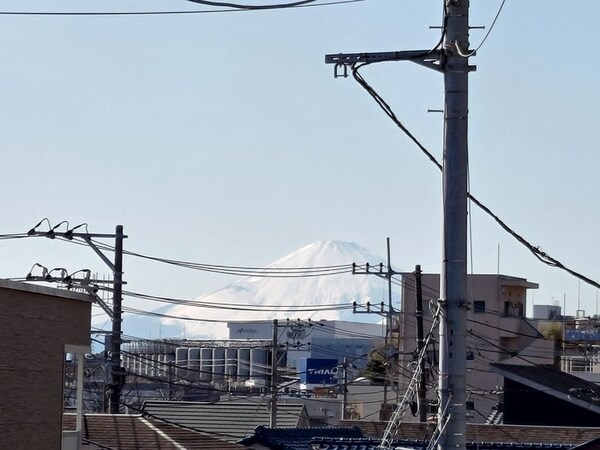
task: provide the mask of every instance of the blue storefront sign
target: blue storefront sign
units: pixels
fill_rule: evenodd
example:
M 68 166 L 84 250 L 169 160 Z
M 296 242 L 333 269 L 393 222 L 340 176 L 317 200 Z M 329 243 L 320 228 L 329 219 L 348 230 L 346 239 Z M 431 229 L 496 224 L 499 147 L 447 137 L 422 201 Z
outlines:
M 600 330 L 596 329 L 579 330 L 575 329 L 566 330 L 566 341 L 600 341 Z
M 337 384 L 337 371 L 338 359 L 300 358 L 298 362 L 299 375 L 301 383 L 305 384 L 324 385 L 333 385 Z

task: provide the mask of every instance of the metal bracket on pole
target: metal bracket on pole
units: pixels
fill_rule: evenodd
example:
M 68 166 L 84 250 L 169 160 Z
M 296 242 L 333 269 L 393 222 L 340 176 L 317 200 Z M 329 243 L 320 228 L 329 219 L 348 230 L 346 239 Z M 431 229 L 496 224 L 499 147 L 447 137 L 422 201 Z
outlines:
M 115 266 L 112 261 L 109 260 L 100 250 L 93 242 L 89 236 L 82 236 L 83 239 L 92 249 L 103 261 L 111 270 L 113 272 L 115 272 Z M 114 237 L 116 236 L 111 236 Z
M 334 73 L 334 77 L 347 77 L 347 66 L 353 66 L 358 63 L 371 63 L 391 61 L 410 61 L 437 71 L 442 72 L 443 71 L 440 65 L 443 53 L 439 50 L 413 50 L 411 51 L 377 52 L 364 53 L 330 54 L 325 56 L 325 62 L 328 64 L 335 64 Z M 340 76 L 338 70 L 343 67 L 343 71 Z

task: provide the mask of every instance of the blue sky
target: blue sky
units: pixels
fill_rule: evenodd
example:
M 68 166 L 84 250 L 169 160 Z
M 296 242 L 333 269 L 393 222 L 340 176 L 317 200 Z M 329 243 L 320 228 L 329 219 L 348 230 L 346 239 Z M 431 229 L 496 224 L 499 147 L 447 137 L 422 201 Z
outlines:
M 333 79 L 333 68 L 323 63 L 325 53 L 425 49 L 437 43 L 442 9 L 442 0 L 370 0 L 351 4 L 272 11 L 143 16 L 46 16 L 0 15 L 0 85 L 4 88 L 0 108 L 2 161 L 2 233 L 25 232 L 42 218 L 88 224 L 91 232 L 112 232 L 118 223 L 125 226 L 127 249 L 152 255 L 215 264 L 263 266 L 313 240 L 354 241 L 383 256 L 386 237 L 391 238 L 394 267 L 404 271 L 419 263 L 427 273 L 440 271 L 441 186 L 439 173 L 352 79 Z M 600 4 L 593 1 L 530 0 L 524 3 L 508 0 L 489 38 L 471 62 L 478 70 L 470 75 L 470 190 L 524 237 L 570 267 L 594 279 L 600 278 L 599 233 L 597 106 L 600 102 L 598 28 Z M 539 305 L 567 299 L 567 313 L 574 313 L 578 303 L 589 313 L 595 313 L 598 291 L 538 261 L 475 207 L 472 213 L 473 271 L 496 273 L 500 248 L 500 271 L 541 284 L 533 299 Z M 443 107 L 442 75 L 405 61 L 369 66 L 361 72 L 409 128 L 437 156 L 441 155 L 442 115 L 426 111 Z M 101 274 L 108 272 L 90 249 L 39 239 L 1 242 L 0 274 L 6 277 L 24 276 L 34 262 L 75 270 L 89 267 Z M 176 269 L 128 258 L 124 263 L 128 290 L 191 299 L 236 280 L 225 276 Z M 185 1 L 76 1 L 3 1 L 1 11 L 162 11 L 211 10 Z M 471 26 L 490 26 L 501 1 L 472 1 Z M 478 45 L 487 30 L 471 30 L 472 48 Z

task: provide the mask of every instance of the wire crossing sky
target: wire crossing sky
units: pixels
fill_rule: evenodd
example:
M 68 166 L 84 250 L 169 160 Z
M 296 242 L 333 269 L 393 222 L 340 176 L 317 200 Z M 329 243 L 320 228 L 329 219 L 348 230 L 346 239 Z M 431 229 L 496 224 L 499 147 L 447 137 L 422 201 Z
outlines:
M 44 216 L 53 222 L 87 223 L 91 232 L 111 233 L 121 223 L 128 237 L 124 249 L 179 261 L 199 261 L 220 266 L 263 267 L 308 243 L 320 240 L 352 241 L 384 256 L 386 236 L 391 238 L 394 269 L 410 271 L 419 263 L 425 272 L 440 272 L 441 180 L 437 170 L 352 78 L 334 80 L 332 67 L 323 63 L 325 53 L 432 49 L 438 42 L 442 1 L 368 1 L 257 11 L 239 11 L 235 14 L 90 15 L 0 15 L 3 101 L 0 107 L 3 186 L 1 234 L 25 233 Z M 487 27 L 471 30 L 471 51 L 486 39 L 470 62 L 478 67 L 470 76 L 470 192 L 535 247 L 595 281 L 600 278 L 597 169 L 600 159 L 594 132 L 600 95 L 596 19 L 600 12 L 597 2 L 580 0 L 565 8 L 556 0 L 473 2 L 470 25 Z M 472 269 L 478 273 L 503 273 L 541 284 L 529 300 L 539 304 L 564 303 L 570 315 L 580 308 L 593 315 L 599 303 L 597 290 L 539 261 L 483 212 L 471 208 Z M 408 62 L 393 62 L 368 66 L 360 72 L 413 135 L 441 160 L 443 90 L 440 74 Z M 189 271 L 138 258 L 127 258 L 124 277 L 129 291 L 170 298 L 194 298 L 234 281 L 243 275 Z M 101 275 L 110 272 L 90 249 L 47 239 L 11 239 L 0 242 L 2 277 L 25 277 L 34 263 L 76 271 L 86 267 Z M 161 1 L 95 2 L 76 4 L 66 1 L 4 1 L 1 12 L 72 12 L 89 13 L 214 10 L 221 7 Z M 143 299 L 135 299 L 125 306 L 147 310 Z

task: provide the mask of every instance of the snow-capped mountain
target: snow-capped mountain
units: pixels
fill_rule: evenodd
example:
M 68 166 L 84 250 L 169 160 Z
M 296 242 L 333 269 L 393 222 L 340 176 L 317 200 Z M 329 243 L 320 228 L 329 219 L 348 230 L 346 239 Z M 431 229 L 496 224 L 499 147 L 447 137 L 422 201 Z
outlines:
M 349 267 L 353 262 L 360 266 L 369 263 L 373 266 L 383 261 L 381 257 L 374 255 L 366 249 L 354 243 L 334 241 L 319 241 L 303 247 L 269 265 L 265 272 L 270 275 L 285 268 L 321 268 L 333 266 L 348 266 L 345 273 L 304 277 L 251 276 L 230 284 L 219 290 L 195 299 L 192 303 L 215 306 L 213 307 L 200 307 L 189 305 L 178 305 L 168 309 L 164 312 L 171 316 L 208 319 L 207 323 L 186 321 L 185 332 L 187 338 L 210 338 L 221 339 L 227 337 L 227 328 L 225 323 L 210 322 L 210 320 L 225 321 L 266 320 L 278 319 L 347 320 L 373 323 L 382 320 L 378 314 L 353 314 L 352 309 L 322 309 L 324 305 L 351 305 L 355 300 L 358 304 L 387 302 L 387 280 L 374 275 L 353 275 Z M 181 321 L 174 319 L 163 319 L 163 325 L 181 325 Z M 245 308 L 252 307 L 252 311 L 229 309 L 238 306 Z

